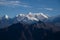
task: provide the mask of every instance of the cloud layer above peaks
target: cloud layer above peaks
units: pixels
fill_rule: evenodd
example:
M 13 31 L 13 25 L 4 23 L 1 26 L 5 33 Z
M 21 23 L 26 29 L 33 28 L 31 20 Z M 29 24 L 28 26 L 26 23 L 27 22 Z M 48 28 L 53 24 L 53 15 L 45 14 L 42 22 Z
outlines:
M 7 6 L 16 6 L 27 7 L 31 7 L 28 5 L 26 5 L 28 4 L 20 1 L 10 1 L 4 0 L 0 0 L 0 5 Z

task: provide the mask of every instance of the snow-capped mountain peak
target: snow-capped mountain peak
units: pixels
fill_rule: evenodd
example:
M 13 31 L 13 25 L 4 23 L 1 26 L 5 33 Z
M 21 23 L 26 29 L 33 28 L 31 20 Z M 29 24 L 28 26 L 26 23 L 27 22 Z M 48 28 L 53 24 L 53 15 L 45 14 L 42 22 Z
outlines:
M 28 20 L 35 21 L 39 21 L 39 20 L 43 21 L 43 20 L 48 18 L 49 17 L 42 13 L 33 13 L 29 12 L 28 14 L 22 14 L 16 15 L 18 21 L 19 19 L 19 21 L 23 20 L 27 21 Z
M 26 16 L 28 19 L 34 21 L 32 20 L 39 21 L 37 18 L 33 17 L 34 16 L 30 14 Z
M 23 14 L 18 14 L 21 16 L 26 16 Z
M 8 15 L 4 15 L 5 19 L 8 19 L 10 17 Z
M 42 13 L 39 13 L 46 18 L 48 18 L 48 16 L 47 16 Z
M 5 16 L 1 17 L 2 21 L 3 19 L 7 19 L 8 21 L 9 17 L 8 15 L 3 15 Z
M 3 26 L 7 26 L 8 23 L 8 26 L 14 23 L 18 23 L 18 22 L 30 24 L 33 23 L 40 21 L 43 21 L 47 18 L 49 17 L 42 13 L 33 13 L 29 12 L 28 14 L 21 14 L 17 15 L 13 18 L 11 18 L 7 15 L 5 15 L 2 17 L 1 18 L 0 22 L 1 21 L 0 25 L 1 23 L 2 25 L 1 24 L 0 26 L 4 27 Z M 3 25 L 3 24 L 4 24 L 5 25 Z
M 26 15 L 24 14 L 20 14 L 15 16 L 17 17 L 21 16 L 22 17 Z

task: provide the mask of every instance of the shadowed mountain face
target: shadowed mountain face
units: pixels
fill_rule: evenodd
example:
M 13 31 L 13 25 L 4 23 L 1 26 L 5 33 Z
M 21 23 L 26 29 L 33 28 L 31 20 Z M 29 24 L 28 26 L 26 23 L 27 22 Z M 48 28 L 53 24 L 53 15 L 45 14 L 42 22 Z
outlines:
M 20 23 L 14 24 L 10 26 L 3 29 L 0 29 L 0 40 L 60 40 L 60 31 L 58 27 L 56 27 L 53 25 L 46 23 L 45 23 L 41 21 L 37 22 L 39 23 L 35 23 L 30 25 Z

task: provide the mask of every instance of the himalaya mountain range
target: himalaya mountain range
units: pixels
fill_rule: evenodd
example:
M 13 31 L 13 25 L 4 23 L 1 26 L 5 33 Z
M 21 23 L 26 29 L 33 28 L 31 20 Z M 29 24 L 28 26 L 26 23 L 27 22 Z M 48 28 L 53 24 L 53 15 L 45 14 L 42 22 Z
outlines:
M 58 15 L 53 17 L 49 17 L 49 16 L 43 13 L 36 13 L 32 14 L 34 13 L 30 13 L 28 14 L 21 14 L 14 16 L 16 17 L 11 18 L 7 15 L 4 15 L 4 16 L 0 18 L 0 40 L 60 40 L 60 16 L 58 16 Z
M 13 24 L 19 23 L 19 22 L 27 24 L 38 23 L 36 22 L 41 21 L 47 23 L 51 23 L 52 24 L 53 23 L 57 26 L 60 26 L 59 23 L 60 25 L 60 19 L 59 21 L 60 17 L 58 15 L 53 17 L 49 17 L 49 16 L 43 13 L 34 13 L 34 14 L 30 12 L 29 14 L 21 14 L 14 16 L 16 17 L 11 18 L 7 15 L 5 15 L 2 17 L 0 17 L 0 25 L 1 27 L 0 28 L 5 28 L 3 27 L 9 26 Z M 57 24 L 58 25 L 56 25 L 56 24 Z
M 42 13 L 34 14 L 31 13 L 27 14 L 21 14 L 17 15 L 13 18 L 11 18 L 7 15 L 4 15 L 4 16 L 0 18 L 0 25 L 1 27 L 8 26 L 11 24 L 14 24 L 19 22 L 24 23 L 30 24 L 36 22 L 38 22 L 40 19 L 42 21 L 48 18 L 48 16 L 47 16 Z M 3 26 L 3 24 L 4 24 L 4 25 Z M 7 25 L 6 26 L 6 24 L 7 24 Z

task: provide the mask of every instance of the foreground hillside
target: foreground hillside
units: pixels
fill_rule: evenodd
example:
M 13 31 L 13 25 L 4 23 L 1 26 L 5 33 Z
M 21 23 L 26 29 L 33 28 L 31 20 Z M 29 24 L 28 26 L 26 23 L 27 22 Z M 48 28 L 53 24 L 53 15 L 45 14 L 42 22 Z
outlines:
M 20 23 L 17 23 L 5 28 L 1 29 L 0 30 L 0 40 L 60 40 L 60 29 L 59 31 L 60 28 L 55 26 L 48 23 L 45 23 L 41 21 L 37 22 L 39 23 L 34 23 L 29 25 Z

